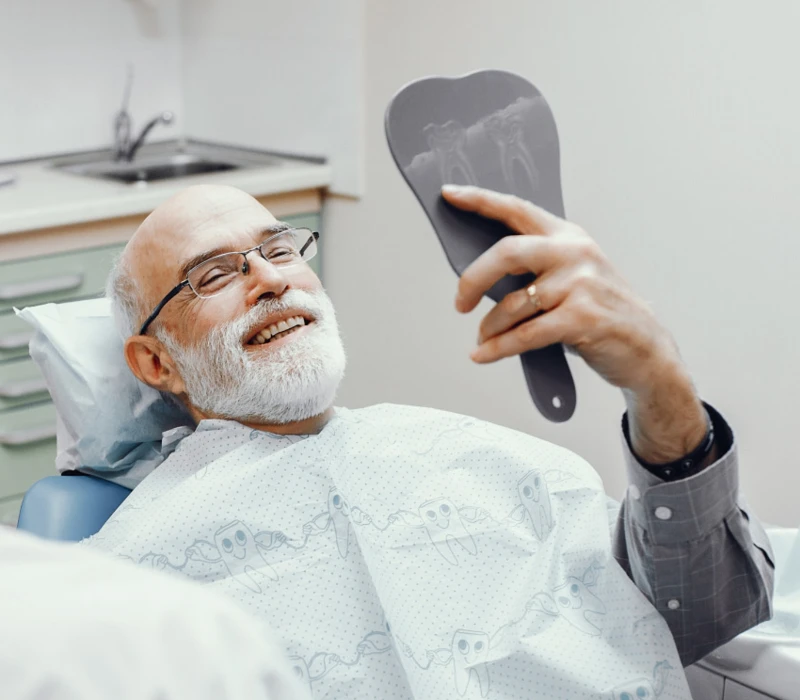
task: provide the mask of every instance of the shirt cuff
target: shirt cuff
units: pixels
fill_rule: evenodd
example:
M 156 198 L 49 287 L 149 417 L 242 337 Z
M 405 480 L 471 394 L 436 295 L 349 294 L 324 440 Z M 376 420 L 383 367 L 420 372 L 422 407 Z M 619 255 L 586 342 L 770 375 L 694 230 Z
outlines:
M 623 448 L 628 474 L 629 485 L 626 497 L 627 513 L 634 522 L 648 533 L 652 542 L 658 545 L 670 545 L 702 538 L 721 523 L 737 506 L 738 483 L 738 458 L 733 432 L 719 413 L 709 405 L 704 405 L 713 423 L 718 441 L 718 448 L 723 454 L 718 460 L 694 476 L 669 482 L 652 473 L 640 464 L 623 436 Z

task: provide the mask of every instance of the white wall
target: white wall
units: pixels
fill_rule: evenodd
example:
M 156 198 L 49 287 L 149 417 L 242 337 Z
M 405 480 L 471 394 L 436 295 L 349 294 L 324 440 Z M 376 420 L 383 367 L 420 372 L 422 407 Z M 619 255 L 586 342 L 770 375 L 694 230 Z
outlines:
M 0 0 L 0 161 L 109 146 L 112 139 L 112 121 L 121 103 L 127 63 L 133 63 L 136 75 L 130 105 L 135 130 L 158 112 L 169 109 L 177 113 L 177 124 L 173 127 L 160 127 L 152 138 L 170 138 L 181 129 L 180 45 L 179 0 L 161 0 L 153 10 L 139 0 Z
M 389 400 L 430 405 L 481 416 L 565 444 L 589 459 L 601 471 L 610 492 L 619 496 L 624 486 L 617 431 L 622 398 L 574 362 L 580 402 L 575 418 L 561 427 L 547 423 L 533 410 L 516 360 L 478 368 L 466 358 L 476 335 L 478 312 L 465 319 L 452 311 L 455 281 L 423 214 L 392 164 L 383 136 L 383 113 L 389 97 L 406 82 L 432 72 L 453 75 L 486 67 L 505 68 L 527 76 L 546 94 L 560 127 L 566 212 L 593 234 L 676 335 L 704 396 L 721 408 L 737 428 L 746 491 L 763 519 L 790 524 L 799 522 L 800 469 L 794 438 L 800 380 L 793 348 L 800 346 L 796 260 L 800 259 L 800 215 L 793 201 L 800 165 L 800 97 L 794 88 L 800 48 L 795 36 L 800 7 L 791 0 L 758 4 L 737 0 L 678 0 L 669 4 L 634 0 L 493 0 L 282 2 L 275 0 L 160 0 L 153 16 L 139 0 L 0 0 L 0 160 L 108 145 L 127 60 L 134 60 L 138 74 L 131 107 L 138 124 L 157 111 L 174 108 L 179 118 L 174 132 L 268 148 L 330 155 L 340 192 L 366 191 L 360 202 L 333 198 L 326 207 L 325 279 L 339 311 L 352 360 L 341 398 L 349 406 Z
M 574 362 L 580 402 L 574 419 L 562 427 L 547 423 L 533 410 L 516 360 L 489 367 L 474 367 L 466 357 L 475 340 L 479 313 L 463 319 L 452 310 L 456 282 L 423 214 L 392 163 L 383 138 L 383 111 L 393 92 L 408 81 L 427 74 L 459 74 L 488 66 L 513 70 L 535 82 L 549 100 L 560 128 L 566 213 L 589 230 L 676 335 L 704 397 L 719 407 L 735 426 L 741 447 L 743 480 L 747 494 L 762 518 L 791 525 L 800 522 L 800 458 L 797 447 L 800 327 L 798 264 L 800 257 L 800 213 L 795 192 L 800 173 L 800 93 L 795 89 L 800 50 L 796 37 L 800 6 L 791 0 L 757 4 L 738 0 L 681 0 L 670 3 L 612 0 L 603 3 L 507 0 L 408 0 L 369 3 L 366 18 L 366 194 L 360 202 L 333 201 L 327 206 L 324 261 L 327 284 L 337 306 L 351 356 L 341 400 L 350 406 L 385 401 L 425 404 L 477 415 L 563 443 L 588 458 L 602 474 L 610 493 L 620 495 L 624 486 L 617 429 L 622 398 Z
M 313 0 L 297 3 L 280 0 L 186 0 L 183 13 L 184 91 L 188 119 L 186 135 L 209 140 L 298 154 L 327 156 L 334 169 L 332 189 L 341 194 L 357 195 L 362 188 L 364 0 Z

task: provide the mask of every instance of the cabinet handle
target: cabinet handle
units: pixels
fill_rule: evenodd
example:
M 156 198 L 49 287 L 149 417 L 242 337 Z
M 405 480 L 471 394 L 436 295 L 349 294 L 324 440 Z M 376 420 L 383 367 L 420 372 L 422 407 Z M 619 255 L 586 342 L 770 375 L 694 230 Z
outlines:
M 47 385 L 43 377 L 15 382 L 11 382 L 0 385 L 0 398 L 14 399 L 47 391 Z
M 73 290 L 81 286 L 84 280 L 84 274 L 75 274 L 12 284 L 0 285 L 0 301 L 11 301 L 16 299 Z
M 43 425 L 12 432 L 0 433 L 0 445 L 16 447 L 25 446 L 56 437 L 56 427 L 54 422 L 53 424 Z
M 9 351 L 23 348 L 27 348 L 35 333 L 31 332 L 23 332 L 15 334 L 3 336 L 0 336 L 0 350 L 4 350 Z

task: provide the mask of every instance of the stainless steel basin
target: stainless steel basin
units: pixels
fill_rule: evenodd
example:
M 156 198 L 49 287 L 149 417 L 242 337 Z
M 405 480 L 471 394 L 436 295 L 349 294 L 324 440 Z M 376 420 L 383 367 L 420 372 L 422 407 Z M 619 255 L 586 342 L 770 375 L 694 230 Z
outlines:
M 52 164 L 54 168 L 77 175 L 103 179 L 132 184 L 153 182 L 196 175 L 229 171 L 241 169 L 279 166 L 281 161 L 273 156 L 260 152 L 196 142 L 183 143 L 153 144 L 143 147 L 132 162 L 116 161 L 109 151 L 78 155 L 55 160 Z
M 236 164 L 203 158 L 186 154 L 177 154 L 164 159 L 142 158 L 130 163 L 124 162 L 100 162 L 59 166 L 64 170 L 80 175 L 116 180 L 127 183 L 148 182 L 199 174 L 232 170 L 238 168 Z

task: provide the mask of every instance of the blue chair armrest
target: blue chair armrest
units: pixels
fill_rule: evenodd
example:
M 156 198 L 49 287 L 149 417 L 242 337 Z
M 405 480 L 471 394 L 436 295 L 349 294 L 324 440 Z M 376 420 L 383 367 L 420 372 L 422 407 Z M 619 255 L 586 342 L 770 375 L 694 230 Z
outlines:
M 130 490 L 111 482 L 87 475 L 50 476 L 37 481 L 27 492 L 22 503 L 17 528 L 47 539 L 66 541 L 78 541 L 96 533 L 130 493 Z

